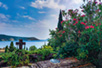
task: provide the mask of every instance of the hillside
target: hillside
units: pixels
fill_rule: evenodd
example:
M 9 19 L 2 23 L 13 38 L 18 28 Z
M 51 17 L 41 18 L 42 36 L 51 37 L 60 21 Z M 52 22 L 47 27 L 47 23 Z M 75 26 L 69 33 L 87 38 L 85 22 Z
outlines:
M 0 41 L 16 41 L 20 39 L 27 41 L 40 40 L 34 37 L 22 37 L 16 36 L 12 36 L 1 34 L 0 35 Z

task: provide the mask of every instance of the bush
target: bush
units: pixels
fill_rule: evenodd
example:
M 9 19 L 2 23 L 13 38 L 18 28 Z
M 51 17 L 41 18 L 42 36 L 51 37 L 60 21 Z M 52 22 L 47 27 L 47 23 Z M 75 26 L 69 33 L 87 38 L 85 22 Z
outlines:
M 12 52 L 17 49 L 15 48 L 13 42 L 10 43 L 9 51 Z
M 9 49 L 7 45 L 5 48 L 5 53 L 10 51 L 9 50 Z
M 89 1 L 88 0 L 87 1 L 85 5 L 84 3 L 81 7 L 83 15 L 78 12 L 78 9 L 73 10 L 73 9 L 68 10 L 68 12 L 62 11 L 63 17 L 66 17 L 65 20 L 62 21 L 61 24 L 63 27 L 63 29 L 59 30 L 61 29 L 56 28 L 56 30 L 50 30 L 51 39 L 50 37 L 49 41 L 49 45 L 53 47 L 55 51 L 56 49 L 59 50 L 60 57 L 63 57 L 64 58 L 68 56 L 74 56 L 78 58 L 79 59 L 84 59 L 89 61 L 93 63 L 97 61 L 98 57 L 98 55 L 100 51 L 102 48 L 102 10 L 101 6 L 102 8 L 102 4 L 101 1 L 99 5 L 96 1 L 97 0 Z M 69 42 L 71 43 L 68 43 L 65 47 L 61 48 L 64 42 L 65 43 L 66 43 Z M 76 51 L 73 51 L 73 48 L 76 48 L 76 47 L 78 48 L 74 50 Z M 76 43 L 75 45 L 72 44 Z M 86 1 L 86 0 L 83 0 L 85 1 Z M 73 47 L 71 46 L 73 45 Z
M 32 46 L 28 49 L 31 51 L 33 51 L 37 49 L 35 46 Z
M 25 54 L 25 50 L 16 50 L 16 51 L 8 53 L 5 53 L 2 57 L 5 62 L 7 62 L 7 64 L 13 67 L 21 66 L 26 65 L 29 63 L 29 56 Z
M 77 52 L 76 51 L 78 47 L 76 43 L 68 42 L 67 42 L 64 47 L 60 48 L 59 52 L 58 53 L 58 57 L 61 58 L 72 57 L 77 56 Z
M 42 50 L 45 49 L 47 49 L 53 51 L 53 48 L 52 47 L 47 45 L 43 45 Z

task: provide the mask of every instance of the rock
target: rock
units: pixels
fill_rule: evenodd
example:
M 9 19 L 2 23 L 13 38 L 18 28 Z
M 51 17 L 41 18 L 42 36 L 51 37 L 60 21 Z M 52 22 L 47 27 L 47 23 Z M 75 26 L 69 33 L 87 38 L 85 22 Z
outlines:
M 7 65 L 6 61 L 5 63 L 3 59 L 0 63 L 0 67 L 6 66 Z
M 93 65 L 93 64 L 85 62 L 85 63 L 81 61 L 73 59 L 60 59 L 60 63 L 56 63 L 55 65 L 55 63 L 51 63 L 50 60 L 42 61 L 36 63 L 31 65 L 31 68 L 95 68 L 97 67 Z
M 18 68 L 31 68 L 28 66 L 23 66 L 21 67 L 15 67 Z

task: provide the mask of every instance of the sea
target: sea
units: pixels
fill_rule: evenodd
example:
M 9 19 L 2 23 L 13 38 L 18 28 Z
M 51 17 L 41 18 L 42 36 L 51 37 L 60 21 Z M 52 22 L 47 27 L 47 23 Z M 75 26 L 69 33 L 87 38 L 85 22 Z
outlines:
M 33 41 L 22 41 L 26 43 L 25 47 L 28 48 L 31 46 L 36 46 L 37 48 L 41 48 L 42 45 L 43 47 L 43 45 L 48 43 L 48 41 L 46 40 L 37 40 Z M 0 48 L 5 48 L 7 45 L 10 46 L 11 41 L 0 41 Z M 16 42 L 20 42 L 18 41 L 13 41 L 15 47 L 19 47 L 16 45 Z M 24 47 L 24 46 L 23 45 L 23 47 Z

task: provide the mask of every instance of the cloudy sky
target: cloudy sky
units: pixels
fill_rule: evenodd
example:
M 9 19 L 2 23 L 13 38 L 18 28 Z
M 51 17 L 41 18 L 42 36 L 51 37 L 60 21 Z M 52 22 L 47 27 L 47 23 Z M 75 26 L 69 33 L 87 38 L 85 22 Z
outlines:
M 35 37 L 41 39 L 46 39 L 50 37 L 49 34 L 49 29 L 55 29 L 57 26 L 59 13 L 60 9 L 65 10 L 71 9 L 75 9 L 80 7 L 81 4 L 82 6 L 83 0 L 0 0 L 0 34 L 3 34 L 16 36 L 31 37 Z

